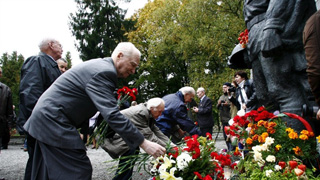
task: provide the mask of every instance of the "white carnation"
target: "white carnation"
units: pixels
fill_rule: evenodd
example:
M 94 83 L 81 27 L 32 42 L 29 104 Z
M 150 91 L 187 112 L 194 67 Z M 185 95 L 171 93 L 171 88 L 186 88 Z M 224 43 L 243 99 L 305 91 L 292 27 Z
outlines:
M 177 165 L 179 170 L 182 170 L 188 166 L 188 164 L 192 159 L 192 157 L 187 153 L 182 153 L 177 157 L 176 162 L 177 160 Z
M 266 176 L 269 177 L 270 177 L 273 172 L 272 170 L 266 170 Z
M 272 155 L 268 155 L 266 159 L 267 162 L 275 162 L 276 158 L 276 157 Z
M 265 141 L 265 144 L 269 146 L 270 145 L 274 143 L 274 138 L 271 137 L 267 137 Z

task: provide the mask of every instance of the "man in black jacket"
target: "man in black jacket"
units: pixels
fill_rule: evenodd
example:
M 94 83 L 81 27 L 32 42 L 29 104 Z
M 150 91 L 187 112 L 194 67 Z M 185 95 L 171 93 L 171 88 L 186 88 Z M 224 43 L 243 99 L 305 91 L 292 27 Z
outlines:
M 10 140 L 10 126 L 13 120 L 13 111 L 12 98 L 12 94 L 10 88 L 6 85 L 0 82 L 0 148 L 2 149 L 6 149 L 8 148 L 8 144 Z M 0 79 L 2 76 L 2 69 L 0 66 Z
M 197 95 L 200 100 L 198 107 L 193 107 L 193 110 L 196 114 L 197 112 L 197 119 L 199 127 L 200 127 L 201 135 L 205 137 L 207 132 L 211 134 L 212 134 L 214 123 L 212 113 L 212 103 L 211 99 L 206 96 L 205 93 L 205 89 L 202 87 L 201 87 L 197 89 Z
M 61 73 L 56 62 L 56 60 L 60 59 L 63 51 L 61 44 L 57 40 L 53 39 L 44 39 L 39 45 L 40 51 L 39 55 L 29 57 L 24 63 L 21 70 L 21 76 L 19 94 L 20 99 L 19 110 L 19 116 L 17 122 L 18 126 L 22 127 L 26 122 L 30 116 L 33 109 L 39 98 L 49 87 L 61 74 Z M 26 132 L 27 138 L 27 148 L 29 157 L 26 168 L 25 175 L 25 180 L 29 180 L 31 177 L 32 162 L 34 153 L 35 139 Z

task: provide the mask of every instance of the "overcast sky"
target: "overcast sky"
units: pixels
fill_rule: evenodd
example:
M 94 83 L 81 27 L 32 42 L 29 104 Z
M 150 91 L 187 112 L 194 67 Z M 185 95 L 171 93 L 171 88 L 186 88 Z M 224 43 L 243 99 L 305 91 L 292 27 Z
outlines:
M 18 54 L 22 54 L 25 58 L 39 53 L 38 45 L 43 38 L 50 37 L 59 40 L 63 47 L 63 57 L 65 57 L 66 52 L 70 51 L 73 65 L 79 64 L 81 61 L 79 57 L 79 54 L 74 46 L 75 40 L 70 31 L 68 25 L 68 18 L 70 13 L 74 13 L 77 9 L 74 0 L 0 0 L 0 55 L 6 52 L 10 54 L 16 50 Z M 147 0 L 132 0 L 129 6 L 128 14 L 133 14 L 136 9 L 143 7 Z

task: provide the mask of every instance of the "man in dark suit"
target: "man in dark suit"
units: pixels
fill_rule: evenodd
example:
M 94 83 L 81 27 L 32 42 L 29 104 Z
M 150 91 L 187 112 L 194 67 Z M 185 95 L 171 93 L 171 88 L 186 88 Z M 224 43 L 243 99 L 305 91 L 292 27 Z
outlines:
M 214 123 L 212 113 L 212 102 L 205 94 L 205 89 L 202 87 L 201 87 L 197 89 L 197 95 L 200 100 L 198 107 L 194 107 L 193 110 L 196 114 L 197 112 L 197 119 L 199 127 L 200 127 L 201 135 L 205 137 L 207 132 L 211 134 L 212 134 Z
M 24 63 L 21 70 L 21 76 L 19 92 L 20 101 L 19 108 L 18 126 L 22 127 L 30 116 L 33 109 L 39 98 L 49 87 L 61 74 L 57 64 L 56 60 L 60 59 L 63 51 L 61 45 L 58 41 L 54 39 L 49 38 L 43 40 L 39 45 L 40 51 L 39 55 L 29 57 Z M 25 180 L 29 180 L 31 177 L 32 162 L 34 153 L 35 139 L 27 133 L 27 148 L 29 157 L 25 173 Z
M 115 94 L 115 90 L 117 86 L 117 78 L 125 78 L 134 73 L 136 68 L 139 65 L 141 53 L 132 43 L 126 42 L 118 44 L 112 54 L 111 58 L 101 58 L 87 61 L 76 66 L 66 72 L 51 85 L 47 90 L 39 99 L 30 117 L 24 127 L 26 131 L 36 139 L 36 143 L 35 150 L 32 173 L 32 179 L 74 179 L 91 180 L 92 172 L 92 167 L 89 159 L 86 153 L 86 149 L 77 130 L 83 123 L 88 121 L 98 110 L 108 124 L 115 132 L 119 134 L 131 149 L 135 149 L 139 146 L 152 156 L 157 157 L 165 153 L 165 148 L 153 142 L 146 140 L 134 125 L 124 116 L 119 111 Z
M 3 149 L 8 149 L 8 144 L 10 140 L 10 132 L 11 126 L 12 128 L 14 113 L 13 115 L 12 95 L 10 88 L 6 85 L 0 82 L 0 150 Z M 0 66 L 0 79 L 2 76 L 2 69 Z

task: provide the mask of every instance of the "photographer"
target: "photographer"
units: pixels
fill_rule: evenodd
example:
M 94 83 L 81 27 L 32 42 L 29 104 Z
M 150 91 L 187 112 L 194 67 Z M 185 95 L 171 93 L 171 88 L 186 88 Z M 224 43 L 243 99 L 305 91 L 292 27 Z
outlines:
M 249 80 L 246 72 L 242 71 L 237 71 L 234 76 L 235 80 L 238 85 L 238 86 L 235 90 L 236 97 L 230 96 L 229 95 L 229 100 L 236 105 L 238 110 L 242 110 L 246 112 L 248 112 L 252 110 L 257 109 L 257 103 L 258 103 L 256 95 L 255 88 L 253 84 L 252 80 Z M 230 88 L 232 89 L 228 89 L 228 93 L 229 91 L 234 89 Z
M 230 151 L 234 150 L 234 147 L 232 146 L 230 141 L 229 141 L 225 132 L 224 129 L 225 126 L 229 126 L 228 122 L 231 118 L 231 113 L 230 108 L 232 104 L 229 99 L 228 96 L 228 90 L 232 89 L 231 83 L 227 82 L 225 83 L 224 83 L 222 87 L 223 93 L 218 100 L 217 107 L 219 111 L 220 119 L 223 129 L 223 135 L 227 145 L 228 151 Z

